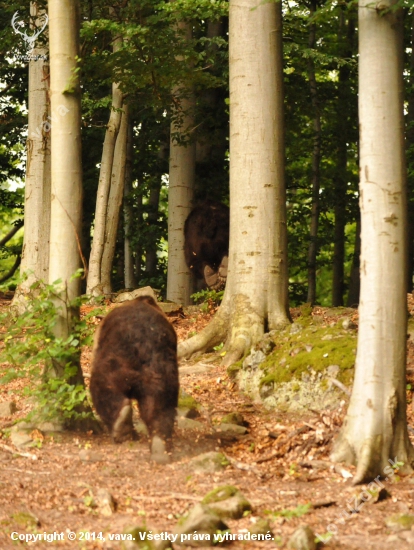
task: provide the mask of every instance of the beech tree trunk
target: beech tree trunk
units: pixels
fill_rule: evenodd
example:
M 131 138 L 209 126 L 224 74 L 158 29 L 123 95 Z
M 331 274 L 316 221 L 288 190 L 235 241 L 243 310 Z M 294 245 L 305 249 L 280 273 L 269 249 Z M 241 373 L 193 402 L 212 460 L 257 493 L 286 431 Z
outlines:
M 402 34 L 401 10 L 390 10 L 397 2 L 392 0 L 382 4 L 382 9 L 373 9 L 370 0 L 362 0 L 359 5 L 359 100 L 360 146 L 361 262 L 361 293 L 359 311 L 359 328 L 354 387 L 345 422 L 334 448 L 332 460 L 357 464 L 357 470 L 354 479 L 354 484 L 372 481 L 378 475 L 386 475 L 390 460 L 404 463 L 403 470 L 410 473 L 414 464 L 414 450 L 408 438 L 406 412 L 406 392 L 405 383 L 407 310 L 406 299 L 406 231 L 407 227 L 406 180 L 403 127 Z
M 24 230 L 22 257 L 20 268 L 21 275 L 26 274 L 27 278 L 17 288 L 13 299 L 12 306 L 14 310 L 21 313 L 25 308 L 25 297 L 30 287 L 36 280 L 48 281 L 49 257 L 49 245 L 51 194 L 50 180 L 51 128 L 57 118 L 66 116 L 66 110 L 59 103 L 51 115 L 49 97 L 49 50 L 40 40 L 35 43 L 29 63 L 28 130 L 27 145 L 27 156 L 25 185 Z M 30 13 L 33 18 L 44 16 L 45 10 L 38 7 L 33 1 L 30 5 Z
M 258 4 L 255 0 L 230 0 L 229 38 L 230 42 L 230 243 L 228 275 L 223 302 L 211 323 L 197 335 L 179 345 L 179 357 L 187 357 L 197 351 L 204 351 L 225 340 L 224 364 L 228 365 L 237 360 L 269 330 L 282 327 L 289 323 L 287 288 L 287 250 L 284 172 L 284 142 L 281 3 Z
M 101 282 L 104 296 L 112 292 L 111 276 L 117 238 L 120 213 L 121 209 L 124 189 L 127 149 L 128 127 L 129 121 L 128 106 L 124 103 L 120 127 L 116 142 L 114 153 L 114 157 L 111 174 L 111 182 L 108 200 L 107 213 L 105 225 L 105 237 L 104 248 L 102 256 L 101 273 Z
M 408 164 L 410 169 L 414 163 L 414 12 L 411 17 L 411 45 L 410 68 L 410 91 L 408 95 L 407 126 L 406 136 L 408 156 Z M 408 251 L 407 274 L 407 292 L 413 292 L 414 260 L 414 179 L 409 169 L 408 176 Z
M 194 123 L 194 98 L 191 91 L 183 88 L 177 88 L 173 93 L 176 97 L 176 102 L 180 107 L 175 106 L 171 128 L 169 176 L 168 211 L 168 259 L 167 282 L 167 299 L 185 305 L 189 305 L 191 301 L 190 297 L 192 292 L 192 275 L 185 261 L 184 252 L 184 223 L 191 210 L 194 191 L 196 146 L 192 134 Z M 192 32 L 190 25 L 186 23 L 179 23 L 178 27 L 186 30 L 186 35 L 189 40 Z M 187 142 L 186 145 L 180 144 L 179 137 Z
M 319 217 L 320 201 L 319 197 L 320 187 L 320 170 L 321 148 L 321 122 L 317 91 L 317 86 L 315 72 L 314 62 L 311 57 L 308 62 L 308 75 L 309 79 L 311 100 L 314 113 L 314 131 L 312 161 L 312 202 L 311 211 L 310 238 L 308 250 L 308 285 L 307 302 L 313 305 L 316 299 L 316 272 L 317 244 L 319 221 Z M 316 42 L 316 28 L 314 23 L 310 24 L 309 39 L 309 47 L 314 50 Z M 311 1 L 310 17 L 313 15 L 316 9 L 316 0 Z
M 104 294 L 104 289 L 102 281 L 102 258 L 104 249 L 108 203 L 111 184 L 112 169 L 114 161 L 115 146 L 121 122 L 123 96 L 118 83 L 113 83 L 112 88 L 112 108 L 105 136 L 103 148 L 95 211 L 93 237 L 88 271 L 87 284 L 87 293 L 96 296 Z M 114 39 L 113 50 L 114 52 L 118 51 L 122 42 L 121 38 Z
M 128 132 L 126 156 L 124 194 L 123 208 L 124 222 L 124 284 L 126 289 L 135 289 L 137 285 L 134 270 L 134 262 L 131 243 L 130 239 L 132 227 L 133 213 L 129 195 L 132 190 L 132 174 L 133 152 L 133 124 L 131 120 L 129 120 L 128 127 Z
M 59 317 L 55 332 L 58 337 L 66 339 L 71 332 L 74 320 L 78 315 L 78 309 L 71 306 L 71 301 L 80 294 L 80 279 L 72 277 L 81 266 L 80 255 L 81 226 L 82 214 L 81 120 L 80 101 L 80 89 L 76 70 L 79 51 L 79 4 L 73 0 L 49 0 L 50 71 L 51 75 L 50 86 L 51 112 L 63 115 L 53 117 L 53 128 L 51 136 L 51 185 L 52 189 L 49 276 L 50 284 L 61 279 L 60 296 L 56 299 L 59 310 Z M 60 375 L 64 374 L 62 365 L 55 365 L 55 374 Z M 83 382 L 82 373 L 79 367 L 77 381 Z M 75 356 L 71 364 L 79 364 L 79 358 Z

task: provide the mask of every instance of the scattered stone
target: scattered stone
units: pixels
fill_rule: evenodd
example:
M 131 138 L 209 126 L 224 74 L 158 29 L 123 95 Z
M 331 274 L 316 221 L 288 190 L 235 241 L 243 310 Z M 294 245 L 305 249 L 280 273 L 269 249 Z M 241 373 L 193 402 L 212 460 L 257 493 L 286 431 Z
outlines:
M 218 531 L 223 531 L 228 529 L 228 526 L 207 506 L 200 503 L 194 506 L 186 517 L 178 524 L 174 530 L 174 534 L 178 534 L 182 540 L 182 535 L 188 535 L 188 540 L 185 540 L 185 545 L 199 547 L 212 545 L 214 534 Z
M 266 355 L 261 351 L 260 350 L 256 351 L 252 350 L 248 356 L 244 359 L 243 364 L 243 369 L 249 369 L 247 368 L 255 369 L 266 359 Z
M 221 423 L 230 424 L 234 424 L 240 426 L 245 426 L 245 422 L 243 416 L 238 412 L 234 412 L 226 415 L 221 419 Z
M 311 528 L 308 526 L 302 526 L 295 530 L 293 534 L 290 538 L 288 544 L 288 548 L 294 550 L 316 550 L 315 535 Z
M 0 417 L 7 417 L 12 415 L 16 412 L 17 408 L 16 404 L 13 400 L 9 402 L 4 402 L 0 403 Z
M 99 462 L 103 460 L 104 460 L 104 458 L 102 454 L 98 452 L 93 451 L 89 449 L 81 449 L 79 453 L 79 459 L 83 462 Z
M 268 533 L 273 536 L 273 532 L 268 521 L 268 520 L 261 518 L 252 518 L 253 522 L 251 526 L 249 527 L 248 531 L 252 534 L 253 534 L 260 535 L 258 534 L 264 535 L 268 534 Z
M 209 508 L 221 518 L 239 519 L 243 517 L 244 513 L 252 509 L 251 505 L 240 491 L 236 487 L 229 485 L 225 486 L 219 487 L 209 493 L 203 498 L 202 503 L 208 505 Z
M 204 424 L 198 421 L 194 420 L 190 418 L 181 417 L 177 417 L 177 425 L 179 429 L 190 430 L 202 431 L 206 431 L 206 428 Z
M 410 530 L 414 525 L 414 515 L 406 514 L 395 514 L 385 519 L 385 523 L 387 527 L 396 531 Z
M 150 286 L 146 286 L 129 292 L 123 292 L 117 295 L 113 299 L 113 303 L 121 303 L 132 300 L 140 296 L 151 296 L 157 303 L 157 297 L 155 292 Z
M 94 496 L 95 502 L 97 506 L 100 513 L 105 516 L 109 517 L 115 512 L 116 508 L 116 503 L 113 497 L 109 491 L 103 488 L 99 488 Z
M 57 421 L 49 422 L 51 421 L 47 422 L 42 422 L 37 425 L 37 427 L 41 432 L 48 433 L 52 433 L 63 432 L 64 430 L 64 424 Z
M 324 335 L 321 339 L 322 341 L 326 341 L 331 340 L 333 339 L 333 335 L 331 334 L 328 334 Z
M 336 378 L 340 371 L 340 367 L 337 365 L 331 365 L 327 367 L 327 373 L 330 377 L 335 378 Z
M 218 425 L 217 430 L 219 432 L 224 432 L 228 433 L 230 432 L 239 435 L 245 435 L 248 431 L 246 427 L 234 424 L 224 423 L 222 422 Z
M 196 408 L 184 407 L 178 407 L 177 410 L 177 416 L 180 417 L 184 418 L 193 419 L 200 417 L 200 414 Z
M 211 451 L 197 456 L 189 462 L 189 466 L 195 473 L 199 474 L 208 473 L 212 473 L 224 470 L 229 463 L 225 455 L 219 452 Z
M 158 302 L 158 305 L 163 312 L 167 315 L 172 314 L 177 314 L 183 313 L 183 309 L 181 304 L 179 304 L 172 302 Z
M 34 445 L 35 443 L 30 435 L 31 434 L 24 430 L 22 431 L 11 431 L 10 435 L 10 439 L 14 446 L 15 446 L 20 449 L 29 447 Z

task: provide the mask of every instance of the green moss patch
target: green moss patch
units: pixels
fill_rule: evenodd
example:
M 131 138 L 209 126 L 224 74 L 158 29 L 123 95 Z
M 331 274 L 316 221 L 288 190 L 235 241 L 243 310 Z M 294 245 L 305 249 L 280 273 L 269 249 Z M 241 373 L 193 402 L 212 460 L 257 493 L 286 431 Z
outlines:
M 273 351 L 260 366 L 264 373 L 260 385 L 277 384 L 288 382 L 294 379 L 302 380 L 311 371 L 324 373 L 331 364 L 339 366 L 338 380 L 349 386 L 353 377 L 357 342 L 356 331 L 342 329 L 342 319 L 332 325 L 320 324 L 319 320 L 315 321 L 309 317 L 301 317 L 296 323 L 282 332 L 276 340 L 276 347 Z

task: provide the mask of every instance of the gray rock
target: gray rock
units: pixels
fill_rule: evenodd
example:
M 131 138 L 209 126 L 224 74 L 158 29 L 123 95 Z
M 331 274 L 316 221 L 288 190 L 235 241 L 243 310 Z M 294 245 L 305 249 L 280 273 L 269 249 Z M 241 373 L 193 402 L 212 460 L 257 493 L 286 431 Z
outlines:
M 190 468 L 197 474 L 212 473 L 224 470 L 229 463 L 223 453 L 213 451 L 199 455 L 190 461 L 189 464 Z
M 238 412 L 234 412 L 226 415 L 221 419 L 221 423 L 234 424 L 241 426 L 244 426 L 244 420 L 243 416 L 239 413 Z
M 230 432 L 239 435 L 243 435 L 247 433 L 248 431 L 246 427 L 234 424 L 230 424 L 221 422 L 218 426 L 217 429 L 218 432 L 226 432 L 226 433 Z
M 179 417 L 193 419 L 200 417 L 200 413 L 198 412 L 197 408 L 189 407 L 178 407 L 177 410 L 177 416 Z
M 123 292 L 117 295 L 113 300 L 114 303 L 121 303 L 132 300 L 140 296 L 151 296 L 157 303 L 157 297 L 153 289 L 149 286 L 144 287 L 128 292 Z
M 210 546 L 213 544 L 214 534 L 218 531 L 228 530 L 228 527 L 208 506 L 198 503 L 190 511 L 188 515 L 174 530 L 174 534 L 178 534 L 181 542 L 186 545 L 195 547 Z M 186 535 L 189 539 L 182 539 Z
M 294 550 L 316 550 L 315 535 L 311 528 L 308 526 L 302 526 L 295 530 L 288 543 L 288 548 Z
M 252 508 L 250 504 L 244 496 L 236 487 L 229 485 L 217 488 L 205 496 L 201 503 L 208 505 L 209 508 L 221 518 L 241 519 L 246 511 L 251 511 Z
M 105 516 L 109 517 L 115 512 L 116 508 L 116 504 L 114 499 L 110 492 L 103 488 L 99 488 L 94 495 L 94 499 L 100 513 Z
M 254 351 L 253 349 L 248 356 L 244 359 L 243 364 L 243 369 L 249 369 L 247 368 L 255 369 L 266 359 L 266 355 L 260 350 Z
M 158 302 L 158 305 L 162 311 L 166 314 L 182 313 L 182 306 L 183 305 L 172 302 Z
M 178 417 L 177 422 L 177 424 L 178 428 L 182 429 L 187 430 L 206 431 L 206 428 L 204 424 L 198 421 L 188 418 L 182 417 Z
M 63 423 L 62 423 L 56 421 L 52 422 L 42 422 L 37 425 L 37 428 L 41 431 L 45 433 L 51 433 L 62 432 L 64 431 L 64 427 Z
M 10 439 L 14 446 L 21 449 L 32 446 L 35 444 L 29 432 L 25 431 L 11 431 L 10 435 Z
M 17 409 L 16 405 L 14 401 L 9 401 L 11 402 L 4 402 L 0 403 L 0 417 L 5 417 L 13 415 L 16 411 Z
M 273 532 L 267 519 L 259 518 L 248 528 L 248 531 L 252 534 L 260 535 L 264 535 L 268 534 L 273 535 Z

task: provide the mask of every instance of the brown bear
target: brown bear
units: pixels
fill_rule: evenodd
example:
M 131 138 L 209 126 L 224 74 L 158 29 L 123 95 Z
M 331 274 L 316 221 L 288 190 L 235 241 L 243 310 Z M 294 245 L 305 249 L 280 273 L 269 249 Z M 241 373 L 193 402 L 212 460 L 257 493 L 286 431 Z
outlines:
M 127 439 L 138 438 L 133 426 L 131 399 L 137 400 L 141 417 L 147 427 L 151 442 L 151 458 L 161 464 L 169 461 L 168 453 L 172 447 L 172 437 L 178 401 L 179 385 L 177 353 L 177 338 L 174 328 L 151 296 L 141 296 L 113 310 L 104 318 L 95 335 L 90 384 L 90 390 L 94 406 L 99 415 L 111 433 L 114 442 L 119 443 Z
M 184 248 L 186 264 L 198 279 L 203 279 L 208 287 L 216 290 L 224 288 L 227 276 L 229 244 L 229 207 L 219 202 L 207 200 L 194 208 L 186 219 L 184 227 L 184 235 L 185 241 Z

